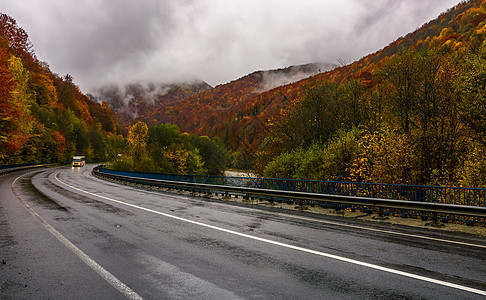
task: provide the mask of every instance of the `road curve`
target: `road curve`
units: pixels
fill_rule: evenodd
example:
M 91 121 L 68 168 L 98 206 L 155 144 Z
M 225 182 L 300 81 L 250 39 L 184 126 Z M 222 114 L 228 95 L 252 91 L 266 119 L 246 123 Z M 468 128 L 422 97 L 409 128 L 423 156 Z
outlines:
M 92 165 L 82 168 L 63 167 L 15 173 L 0 177 L 1 194 L 0 209 L 0 299 L 62 298 L 91 299 L 252 299 L 256 298 L 273 299 L 424 299 L 450 298 L 465 299 L 484 299 L 486 295 L 486 239 L 477 236 L 346 219 L 338 217 L 286 212 L 278 209 L 269 209 L 126 186 L 99 179 L 91 175 Z

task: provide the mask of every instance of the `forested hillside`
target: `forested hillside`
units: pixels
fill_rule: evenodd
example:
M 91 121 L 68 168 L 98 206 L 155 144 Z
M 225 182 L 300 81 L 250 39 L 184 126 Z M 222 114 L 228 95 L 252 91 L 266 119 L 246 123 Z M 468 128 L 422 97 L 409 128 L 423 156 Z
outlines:
M 88 95 L 93 101 L 101 103 L 106 102 L 111 110 L 115 113 L 119 120 L 122 128 L 127 129 L 138 121 L 142 121 L 152 126 L 167 122 L 182 126 L 185 131 L 208 134 L 212 135 L 228 123 L 228 116 L 237 112 L 240 108 L 237 104 L 245 101 L 253 95 L 258 94 L 282 85 L 297 81 L 336 67 L 335 65 L 320 63 L 313 63 L 280 69 L 264 71 L 258 71 L 226 84 L 218 86 L 214 89 L 204 81 L 197 80 L 175 83 L 133 83 L 122 86 L 116 84 L 103 86 L 94 90 Z M 193 118 L 188 117 L 187 113 L 199 115 L 197 125 Z M 199 111 L 193 112 L 191 107 L 196 103 Z M 228 115 L 227 108 L 232 111 Z M 212 124 L 205 126 L 201 124 Z
M 73 155 L 85 155 L 89 161 L 103 161 L 115 156 L 124 143 L 116 117 L 108 108 L 106 104 L 95 103 L 82 93 L 74 83 L 70 75 L 60 76 L 51 72 L 47 64 L 38 60 L 35 55 L 27 34 L 16 22 L 12 17 L 0 13 L 0 164 L 8 164 L 30 162 L 40 162 L 44 163 L 61 162 L 68 162 Z
M 151 114 L 145 116 L 144 121 L 151 123 L 155 120 L 176 124 L 184 131 L 202 135 L 216 136 L 224 140 L 225 144 L 231 149 L 248 148 L 250 144 L 254 143 L 254 137 L 260 136 L 259 130 L 261 130 L 262 116 L 273 114 L 285 105 L 286 99 L 281 98 L 269 99 L 262 99 L 259 95 L 276 87 L 288 84 L 334 68 L 335 65 L 323 63 L 313 63 L 304 65 L 290 67 L 281 69 L 255 72 L 233 81 L 187 98 L 174 104 L 161 107 L 157 109 Z
M 486 1 L 472 0 L 460 4 L 407 36 L 399 39 L 384 49 L 347 66 L 316 76 L 312 79 L 272 91 L 273 95 L 263 94 L 262 99 L 287 97 L 288 105 L 266 121 L 264 126 L 267 130 L 262 143 L 258 144 L 252 157 L 256 171 L 266 176 L 349 181 L 486 187 Z M 299 90 L 292 97 L 285 90 Z
M 486 1 L 472 0 L 460 4 L 406 36 L 402 37 L 383 49 L 349 65 L 302 80 L 265 91 L 254 88 L 262 85 L 262 73 L 258 72 L 168 106 L 154 114 L 155 119 L 177 124 L 185 131 L 219 137 L 234 151 L 234 164 L 239 167 L 252 169 L 259 174 L 270 177 L 417 184 L 479 186 L 486 186 L 486 106 L 485 74 L 486 45 L 484 41 L 486 32 Z
M 101 103 L 106 102 L 111 110 L 115 113 L 119 120 L 122 127 L 127 128 L 136 123 L 137 121 L 142 120 L 151 125 L 157 125 L 166 120 L 160 120 L 154 117 L 154 110 L 159 110 L 168 105 L 173 105 L 182 100 L 199 93 L 211 89 L 211 86 L 204 82 L 200 81 L 193 81 L 195 82 L 166 84 L 162 83 L 146 83 L 148 84 L 137 83 L 129 84 L 124 86 L 112 85 L 100 87 L 88 95 L 94 101 Z
M 128 148 L 119 156 L 108 165 L 109 168 L 120 170 L 132 171 L 157 172 L 175 174 L 210 175 L 222 175 L 226 168 L 227 164 L 227 154 L 223 143 L 216 138 L 212 139 L 206 136 L 198 136 L 180 132 L 178 125 L 164 124 L 149 127 L 143 121 L 139 121 L 130 127 L 127 138 Z

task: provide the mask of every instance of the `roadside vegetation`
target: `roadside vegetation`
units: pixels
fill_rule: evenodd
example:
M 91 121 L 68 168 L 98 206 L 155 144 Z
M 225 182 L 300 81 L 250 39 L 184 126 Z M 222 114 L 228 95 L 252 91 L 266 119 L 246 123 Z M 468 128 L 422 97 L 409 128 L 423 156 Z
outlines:
M 117 158 L 110 163 L 107 167 L 119 170 L 179 174 L 208 175 L 222 175 L 226 167 L 227 155 L 224 145 L 219 139 L 211 139 L 205 135 L 201 137 L 180 132 L 179 128 L 175 125 L 167 124 L 163 124 L 149 127 L 143 122 L 139 121 L 130 128 L 127 139 L 127 144 L 123 152 L 119 154 Z
M 262 140 L 249 155 L 256 173 L 269 177 L 403 184 L 480 187 L 486 186 L 486 0 L 471 0 L 462 3 L 405 37 L 399 39 L 382 50 L 349 65 L 296 84 L 301 87 L 296 97 L 289 99 L 290 103 L 267 121 Z
M 451 45 L 445 45 L 436 50 L 412 49 L 403 52 L 386 61 L 382 67 L 367 74 L 360 73 L 356 78 L 347 78 L 339 82 L 314 81 L 304 88 L 300 97 L 272 126 L 255 157 L 257 172 L 269 177 L 406 184 L 447 185 L 478 187 L 486 187 L 486 54 L 486 42 L 482 42 L 477 48 L 451 51 Z

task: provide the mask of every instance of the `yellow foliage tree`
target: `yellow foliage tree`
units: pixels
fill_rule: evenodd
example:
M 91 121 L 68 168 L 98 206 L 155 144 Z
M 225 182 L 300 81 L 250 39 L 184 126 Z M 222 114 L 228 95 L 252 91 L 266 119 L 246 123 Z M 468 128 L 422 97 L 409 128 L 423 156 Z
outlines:
M 139 121 L 134 125 L 130 128 L 128 136 L 129 150 L 131 155 L 136 163 L 140 161 L 142 157 L 147 155 L 148 130 L 147 124 L 143 122 Z
M 172 144 L 168 147 L 164 147 L 164 156 L 168 163 L 176 174 L 191 174 L 195 175 L 204 174 L 206 170 L 204 168 L 204 163 L 197 149 L 190 151 L 186 149 L 180 144 Z
M 0 113 L 0 159 L 4 159 L 8 155 L 15 156 L 15 154 L 29 139 L 31 135 L 33 121 L 31 116 L 30 107 L 32 99 L 32 95 L 30 94 L 28 85 L 30 77 L 29 71 L 25 69 L 20 58 L 13 56 L 8 61 L 8 72 L 12 79 L 12 88 L 7 99 L 1 99 L 0 104 L 2 110 Z

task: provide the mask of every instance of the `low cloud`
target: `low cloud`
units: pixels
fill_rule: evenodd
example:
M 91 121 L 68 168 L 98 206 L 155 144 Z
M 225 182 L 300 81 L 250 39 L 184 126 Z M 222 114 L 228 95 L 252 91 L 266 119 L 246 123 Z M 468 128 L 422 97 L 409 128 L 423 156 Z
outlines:
M 272 70 L 262 72 L 262 81 L 260 89 L 257 91 L 261 93 L 272 89 L 276 87 L 286 85 L 291 83 L 296 82 L 314 75 L 334 69 L 337 65 L 333 64 L 321 63 L 314 63 L 310 64 L 288 67 L 288 68 Z

